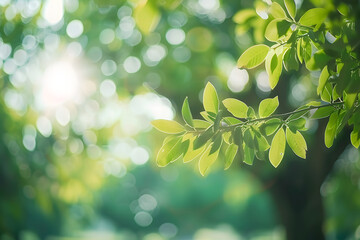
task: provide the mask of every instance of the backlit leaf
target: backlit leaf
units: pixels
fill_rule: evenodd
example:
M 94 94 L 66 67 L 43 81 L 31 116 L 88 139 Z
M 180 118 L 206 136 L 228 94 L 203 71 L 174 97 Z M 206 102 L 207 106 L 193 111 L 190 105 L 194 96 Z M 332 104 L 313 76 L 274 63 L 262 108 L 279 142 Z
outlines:
M 270 41 L 275 42 L 277 42 L 282 36 L 286 35 L 286 34 L 290 28 L 291 24 L 285 20 L 279 19 L 273 19 L 267 26 L 265 32 L 265 38 Z
M 335 138 L 337 126 L 338 116 L 338 112 L 336 111 L 331 114 L 327 125 L 325 131 L 325 144 L 327 148 L 330 148 L 333 144 L 333 142 Z
M 161 16 L 159 10 L 155 7 L 153 5 L 152 1 L 147 1 L 147 3 L 145 4 L 138 4 L 138 5 L 134 10 L 134 18 L 136 23 L 138 27 L 143 33 L 148 34 L 153 31 L 158 24 L 160 20 Z
M 244 158 L 243 162 L 249 165 L 252 165 L 253 163 L 254 158 L 255 154 L 254 149 L 249 147 L 245 144 L 244 145 Z
M 218 96 L 215 87 L 209 82 L 208 82 L 204 90 L 203 99 L 203 103 L 205 111 L 210 112 L 217 114 L 218 113 L 219 103 Z
M 218 157 L 220 148 L 219 148 L 214 152 L 211 154 L 210 154 L 212 147 L 213 144 L 210 144 L 205 151 L 201 156 L 199 162 L 199 170 L 202 176 L 203 176 L 206 174 L 210 167 L 216 161 Z
M 158 153 L 156 161 L 158 166 L 163 167 L 176 160 L 182 155 L 186 146 L 186 144 L 182 144 L 182 140 L 181 137 L 177 137 L 172 139 L 164 144 L 160 149 Z
M 281 126 L 282 122 L 281 120 L 277 118 L 272 118 L 274 119 L 271 119 L 265 122 L 264 127 L 265 134 L 268 136 L 272 135 L 277 129 Z
M 202 129 L 207 128 L 212 125 L 210 124 L 212 123 L 210 123 L 206 121 L 197 119 L 193 119 L 193 127 L 197 129 Z
M 172 120 L 166 120 L 160 119 L 158 120 L 154 120 L 150 123 L 158 130 L 167 133 L 172 134 L 176 134 L 181 133 L 185 131 L 184 127 L 177 122 Z
M 193 121 L 193 119 L 190 108 L 188 101 L 188 97 L 186 97 L 183 103 L 182 108 L 182 115 L 183 119 L 188 125 L 193 127 L 194 126 Z
M 276 2 L 273 2 L 270 7 L 269 10 L 270 14 L 275 18 L 279 19 L 283 19 L 286 18 L 286 14 L 284 10 L 281 6 L 281 5 Z
M 295 154 L 300 157 L 304 159 L 306 158 L 306 153 L 307 147 L 305 139 L 299 131 L 296 131 L 295 133 L 287 127 L 286 130 L 286 139 L 288 144 Z
M 313 119 L 319 119 L 324 118 L 330 116 L 330 114 L 332 114 L 336 109 L 332 106 L 328 106 L 324 107 L 317 109 L 311 117 Z
M 262 118 L 270 116 L 277 108 L 279 104 L 278 98 L 277 96 L 273 98 L 268 98 L 261 101 L 259 105 L 259 114 L 260 118 Z
M 271 51 L 267 56 L 265 60 L 265 65 L 266 71 L 269 77 L 269 84 L 272 90 L 273 89 L 276 87 L 276 86 L 279 80 L 282 70 L 282 54 L 278 55 L 274 52 L 276 51 Z
M 227 110 L 234 116 L 240 118 L 246 118 L 247 116 L 248 106 L 243 102 L 239 100 L 232 98 L 228 98 L 222 101 Z
M 184 163 L 190 162 L 191 161 L 197 157 L 201 155 L 200 154 L 204 152 L 207 146 L 206 144 L 201 147 L 194 149 L 194 140 L 197 138 L 195 137 L 194 137 L 190 139 L 189 143 L 189 147 L 183 158 Z
M 247 68 L 249 69 L 254 68 L 261 64 L 264 61 L 267 54 L 270 48 L 267 46 L 263 44 L 259 44 L 251 47 L 246 50 L 240 57 L 237 62 L 237 67 L 240 68 Z
M 360 133 L 359 131 L 355 131 L 355 129 L 351 132 L 350 137 L 350 139 L 352 144 L 355 148 L 359 148 L 360 144 Z
M 224 169 L 226 170 L 227 169 L 231 166 L 236 155 L 238 150 L 238 146 L 235 144 L 230 144 L 226 150 L 225 155 L 225 165 Z
M 328 70 L 327 66 L 325 66 L 322 71 L 319 78 L 319 83 L 317 89 L 317 93 L 318 95 L 323 92 L 324 89 L 330 75 L 328 71 Z
M 202 133 L 194 140 L 193 149 L 196 149 L 201 147 L 206 144 L 206 143 L 213 135 L 213 129 L 214 128 L 210 127 Z
M 269 159 L 272 165 L 276 168 L 281 162 L 284 156 L 285 148 L 286 144 L 285 135 L 283 128 L 280 128 L 273 138 L 272 141 L 269 153 Z
M 284 3 L 287 10 L 289 14 L 292 18 L 293 19 L 295 19 L 296 13 L 296 6 L 294 0 L 284 0 Z
M 328 13 L 328 12 L 326 9 L 322 8 L 313 8 L 304 13 L 304 15 L 300 18 L 299 23 L 302 25 L 311 27 L 309 26 L 311 26 L 320 24 L 324 22 L 327 17 Z

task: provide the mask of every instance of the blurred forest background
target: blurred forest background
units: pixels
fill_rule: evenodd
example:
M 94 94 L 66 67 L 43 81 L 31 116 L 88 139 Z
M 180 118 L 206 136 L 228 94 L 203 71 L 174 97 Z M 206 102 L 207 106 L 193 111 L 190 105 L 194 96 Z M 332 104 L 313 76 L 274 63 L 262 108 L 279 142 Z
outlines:
M 250 167 L 236 161 L 231 169 L 223 172 L 221 163 L 206 177 L 200 177 L 196 163 L 184 164 L 180 162 L 159 169 L 153 161 L 165 135 L 151 129 L 149 122 L 155 119 L 179 119 L 176 115 L 184 98 L 188 95 L 194 114 L 202 109 L 201 97 L 204 86 L 209 81 L 215 85 L 221 97 L 235 97 L 255 106 L 265 97 L 279 95 L 281 112 L 289 111 L 317 95 L 315 83 L 320 73 L 301 69 L 297 72 L 283 73 L 276 91 L 271 92 L 265 70 L 261 67 L 248 71 L 235 68 L 237 59 L 244 50 L 256 43 L 265 42 L 264 31 L 267 22 L 266 1 L 208 0 L 0 0 L 0 240 L 124 239 L 164 240 L 169 239 L 222 240 L 255 239 L 360 239 L 360 152 L 349 145 L 349 134 L 339 137 L 331 149 L 326 149 L 323 142 L 324 120 L 310 121 L 305 137 L 309 145 L 308 160 L 301 160 L 288 151 L 280 168 L 274 169 L 269 162 L 257 161 Z M 311 7 L 333 8 L 340 2 L 325 0 L 296 0 L 298 12 L 303 13 Z M 237 12 L 246 9 L 257 10 L 250 22 L 234 17 Z M 360 8 L 357 1 L 352 7 Z

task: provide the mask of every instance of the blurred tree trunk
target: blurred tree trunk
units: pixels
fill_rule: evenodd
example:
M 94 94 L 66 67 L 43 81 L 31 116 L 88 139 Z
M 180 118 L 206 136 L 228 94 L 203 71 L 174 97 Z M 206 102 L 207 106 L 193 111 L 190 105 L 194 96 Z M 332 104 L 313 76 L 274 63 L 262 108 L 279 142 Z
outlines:
M 331 149 L 327 149 L 324 144 L 324 132 L 327 121 L 321 120 L 312 142 L 308 142 L 308 155 L 306 160 L 296 159 L 291 159 L 289 152 L 292 150 L 288 149 L 287 158 L 283 159 L 284 169 L 280 170 L 273 185 L 270 189 L 272 195 L 279 215 L 279 219 L 285 228 L 287 240 L 313 239 L 320 240 L 325 239 L 324 232 L 324 227 L 325 213 L 322 198 L 320 191 L 321 186 L 331 170 L 335 162 L 343 152 L 349 143 L 349 135 L 346 130 L 341 136 L 339 136 Z

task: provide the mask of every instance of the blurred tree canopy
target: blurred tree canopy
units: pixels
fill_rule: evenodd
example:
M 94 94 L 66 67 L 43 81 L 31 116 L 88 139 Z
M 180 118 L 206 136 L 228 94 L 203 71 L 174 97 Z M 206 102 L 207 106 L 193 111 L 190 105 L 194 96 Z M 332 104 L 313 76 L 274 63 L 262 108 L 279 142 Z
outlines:
M 303 133 L 308 149 L 306 160 L 300 159 L 288 149 L 280 166 L 275 170 L 266 162 L 255 161 L 249 166 L 236 158 L 228 172 L 219 171 L 225 160 L 221 154 L 212 171 L 206 178 L 201 177 L 194 161 L 186 165 L 178 162 L 164 168 L 157 168 L 156 156 L 165 135 L 152 130 L 150 122 L 157 119 L 179 120 L 184 97 L 188 96 L 189 105 L 195 120 L 202 117 L 204 87 L 208 81 L 215 87 L 220 99 L 230 98 L 241 99 L 249 106 L 258 106 L 262 99 L 278 97 L 280 103 L 277 112 L 289 112 L 317 97 L 319 69 L 311 69 L 299 64 L 295 72 L 289 64 L 285 66 L 288 71 L 281 74 L 278 86 L 272 92 L 268 74 L 263 68 L 238 69 L 238 57 L 251 46 L 262 43 L 272 46 L 265 27 L 282 12 L 273 13 L 275 2 L 283 9 L 290 10 L 282 1 L 188 0 L 89 0 L 0 0 L 0 196 L 0 239 L 205 239 L 324 239 L 355 239 L 360 237 L 359 192 L 359 152 L 350 146 L 348 126 L 340 132 L 331 148 L 327 149 L 323 143 L 326 119 L 307 121 L 305 126 L 308 130 Z M 331 36 L 353 45 L 357 60 L 357 51 L 359 4 L 354 1 L 295 1 L 296 20 L 312 7 L 328 10 L 326 23 L 333 29 L 344 26 L 342 21 L 346 18 L 349 31 L 342 35 L 332 31 L 321 40 L 334 51 L 343 47 L 334 45 Z M 342 100 L 342 93 L 331 90 L 331 96 L 337 93 Z M 360 85 L 356 81 L 350 89 L 356 89 Z M 318 30 L 325 34 L 327 29 L 320 26 Z M 308 45 L 300 45 L 300 49 L 308 50 Z M 316 43 L 310 54 L 315 54 Z

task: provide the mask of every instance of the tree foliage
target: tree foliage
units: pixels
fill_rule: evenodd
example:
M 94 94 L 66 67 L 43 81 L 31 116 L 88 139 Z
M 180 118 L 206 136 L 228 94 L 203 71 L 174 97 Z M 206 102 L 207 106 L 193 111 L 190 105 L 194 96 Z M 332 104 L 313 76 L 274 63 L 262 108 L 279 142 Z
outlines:
M 248 48 L 239 58 L 237 64 L 239 68 L 253 69 L 265 62 L 265 68 L 269 78 L 269 84 L 272 90 L 278 85 L 282 71 L 299 71 L 303 64 L 307 70 L 314 73 L 321 71 L 318 79 L 317 88 L 318 100 L 310 101 L 291 112 L 274 114 L 279 105 L 278 97 L 263 99 L 256 110 L 239 99 L 229 98 L 222 100 L 220 106 L 218 95 L 213 85 L 208 82 L 204 90 L 203 99 L 204 111 L 200 113 L 204 120 L 198 119 L 193 119 L 187 97 L 182 108 L 182 114 L 185 121 L 184 130 L 180 133 L 176 131 L 175 122 L 173 129 L 167 129 L 167 124 L 158 124 L 158 120 L 153 122 L 154 126 L 161 131 L 172 134 L 166 138 L 157 157 L 158 166 L 164 166 L 183 157 L 185 162 L 199 158 L 199 171 L 204 176 L 220 154 L 224 154 L 225 158 L 224 165 L 228 170 L 234 159 L 252 165 L 254 158 L 262 160 L 268 159 L 274 167 L 278 167 L 284 156 L 287 144 L 297 156 L 305 159 L 307 148 L 306 140 L 300 132 L 306 130 L 306 124 L 309 119 L 329 118 L 324 135 L 324 140 L 326 147 L 330 148 L 333 144 L 335 138 L 347 124 L 353 128 L 350 137 L 351 144 L 358 149 L 360 142 L 360 113 L 359 102 L 360 82 L 359 39 L 355 27 L 356 13 L 347 4 L 340 4 L 336 9 L 314 8 L 308 10 L 301 16 L 297 15 L 296 4 L 291 0 L 285 0 L 282 4 L 275 2 L 267 6 L 267 11 L 271 18 L 265 21 L 264 35 L 270 45 L 260 44 Z M 241 24 L 251 20 L 256 15 L 255 10 L 246 9 L 237 13 L 234 17 L 235 22 Z M 191 159 L 185 157 L 191 155 Z

